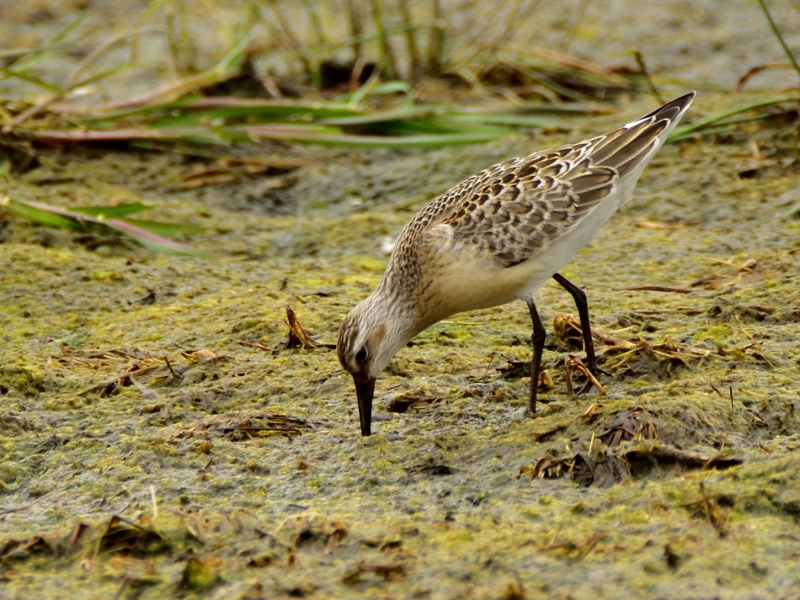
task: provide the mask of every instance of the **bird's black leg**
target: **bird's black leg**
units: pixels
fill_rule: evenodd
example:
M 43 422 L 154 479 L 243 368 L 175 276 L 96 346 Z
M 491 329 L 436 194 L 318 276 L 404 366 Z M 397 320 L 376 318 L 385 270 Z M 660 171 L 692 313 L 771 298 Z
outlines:
M 557 273 L 552 276 L 557 282 L 571 294 L 578 310 L 586 356 L 586 365 L 590 372 L 596 377 L 605 372 L 598 367 L 593 342 L 590 323 L 587 298 L 585 292 L 560 274 Z M 591 382 L 588 382 L 578 393 L 585 393 L 591 386 Z
M 578 311 L 586 355 L 586 364 L 592 374 L 598 376 L 599 372 L 596 361 L 591 331 L 590 320 L 587 297 L 583 290 L 558 273 L 552 275 L 556 281 L 572 295 Z
M 531 366 L 530 401 L 529 405 L 531 414 L 535 414 L 539 379 L 541 368 L 541 361 L 546 335 L 546 331 L 534 303 L 533 299 L 529 298 L 527 302 L 533 325 L 532 343 L 533 355 Z

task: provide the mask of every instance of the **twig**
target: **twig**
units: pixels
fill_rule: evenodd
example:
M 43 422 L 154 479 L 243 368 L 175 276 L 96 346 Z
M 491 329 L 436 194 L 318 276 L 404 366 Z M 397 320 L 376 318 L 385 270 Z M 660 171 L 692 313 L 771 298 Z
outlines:
M 261 343 L 254 343 L 248 342 L 244 340 L 233 340 L 237 343 L 243 346 L 248 347 L 254 348 L 272 354 L 276 351 Z
M 717 503 L 707 495 L 704 482 L 700 480 L 699 484 L 699 488 L 701 496 L 701 510 L 706 517 L 709 523 L 717 532 L 720 537 L 724 537 L 727 533 L 727 529 L 719 516 L 717 508 Z
M 779 62 L 770 62 L 772 63 L 767 63 L 750 67 L 738 80 L 735 89 L 736 91 L 740 91 L 744 86 L 752 77 L 761 72 L 766 70 L 792 68 L 791 63 Z
M 569 357 L 567 358 L 565 366 L 565 381 L 568 395 L 570 398 L 574 396 L 574 388 L 572 380 L 572 375 L 573 367 L 571 362 Z
M 559 524 L 554 532 L 554 533 L 552 537 L 545 548 L 548 548 L 553 547 L 562 529 L 562 525 L 560 524 Z
M 320 344 L 310 338 L 302 325 L 297 318 L 293 310 L 287 306 L 286 311 L 287 318 L 286 322 L 289 328 L 289 334 L 286 343 L 286 348 L 295 348 L 299 347 L 305 349 L 312 349 L 320 347 Z
M 151 400 L 155 400 L 159 399 L 159 395 L 154 391 L 148 388 L 143 384 L 136 380 L 133 375 L 129 375 L 128 379 L 144 397 Z
M 178 379 L 178 375 L 174 369 L 168 356 L 164 355 L 163 359 L 170 373 L 173 378 Z
M 577 357 L 569 354 L 569 359 L 577 370 L 587 377 L 592 384 L 600 393 L 605 395 L 606 391 L 602 385 L 583 362 Z
M 156 104 L 175 101 L 201 88 L 221 83 L 228 80 L 237 73 L 253 34 L 252 29 L 217 65 L 203 72 L 185 78 L 173 84 L 167 85 L 163 88 L 140 95 L 92 107 L 96 111 L 105 112 L 146 107 Z
M 492 352 L 489 356 L 490 360 L 488 364 L 485 372 L 483 376 L 483 379 L 487 379 L 489 371 L 491 367 L 496 356 L 496 353 Z
M 579 547 L 579 551 L 576 560 L 580 560 L 584 558 L 588 553 L 592 551 L 597 544 L 602 540 L 603 534 L 599 532 L 595 532 L 595 533 L 581 543 Z
M 633 287 L 617 288 L 622 291 L 645 291 L 666 292 L 684 294 L 692 293 L 696 290 L 685 288 L 677 288 L 662 286 L 631 286 Z
M 158 515 L 158 507 L 155 487 L 154 484 L 151 484 L 149 489 L 150 489 L 151 502 L 153 510 L 153 520 L 157 519 Z
M 652 93 L 662 105 L 666 102 L 656 87 L 647 68 L 642 55 L 639 50 L 634 50 L 633 54 L 641 73 L 644 77 L 647 84 Z

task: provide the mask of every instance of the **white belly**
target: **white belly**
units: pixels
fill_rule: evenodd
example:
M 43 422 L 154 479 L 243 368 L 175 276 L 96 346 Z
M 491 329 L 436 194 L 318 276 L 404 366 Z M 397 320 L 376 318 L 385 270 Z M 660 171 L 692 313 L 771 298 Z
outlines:
M 428 284 L 424 294 L 428 306 L 432 307 L 438 320 L 459 312 L 488 308 L 504 304 L 515 300 L 533 298 L 541 285 L 571 260 L 578 251 L 588 243 L 600 227 L 604 225 L 617 209 L 618 203 L 611 201 L 601 205 L 572 229 L 528 260 L 512 267 L 500 267 L 489 257 L 480 255 L 473 249 L 457 243 L 443 244 L 428 256 L 428 267 L 435 264 L 435 268 L 426 268 Z

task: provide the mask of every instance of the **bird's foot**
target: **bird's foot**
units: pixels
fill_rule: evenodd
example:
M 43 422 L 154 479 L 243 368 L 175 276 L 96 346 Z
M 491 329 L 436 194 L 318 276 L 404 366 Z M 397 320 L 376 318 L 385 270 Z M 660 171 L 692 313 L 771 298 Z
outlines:
M 592 389 L 592 387 L 598 387 L 599 382 L 599 378 L 602 374 L 612 379 L 612 374 L 595 364 L 591 366 L 587 365 L 586 366 L 594 379 L 590 378 L 575 392 L 575 395 L 583 395 Z M 603 389 L 599 387 L 601 393 L 604 393 Z
M 594 386 L 593 380 L 587 380 L 580 388 L 575 391 L 575 395 L 578 396 L 588 393 Z

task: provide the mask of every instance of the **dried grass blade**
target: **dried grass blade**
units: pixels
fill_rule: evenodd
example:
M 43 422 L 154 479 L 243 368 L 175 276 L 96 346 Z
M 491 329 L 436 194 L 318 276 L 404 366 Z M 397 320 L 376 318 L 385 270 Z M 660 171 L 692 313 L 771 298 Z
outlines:
M 433 19 L 435 23 L 432 28 L 427 53 L 427 66 L 428 72 L 432 75 L 437 75 L 442 72 L 446 59 L 446 55 L 447 39 L 441 0 L 432 0 Z
M 352 41 L 352 48 L 354 56 L 354 62 L 358 62 L 362 58 L 363 54 L 362 42 L 357 40 L 363 34 L 363 22 L 360 7 L 360 3 L 355 0 L 346 0 L 346 9 Z
M 377 32 L 378 52 L 378 63 L 383 76 L 388 79 L 397 79 L 397 69 L 395 60 L 389 42 L 385 24 L 385 9 L 383 0 L 370 0 L 372 8 L 374 23 Z
M 422 74 L 424 68 L 416 40 L 414 28 L 412 26 L 412 21 L 411 12 L 408 4 L 408 0 L 399 0 L 399 6 L 400 10 L 406 30 L 405 32 L 406 44 L 410 67 L 410 78 L 414 81 L 418 79 Z

